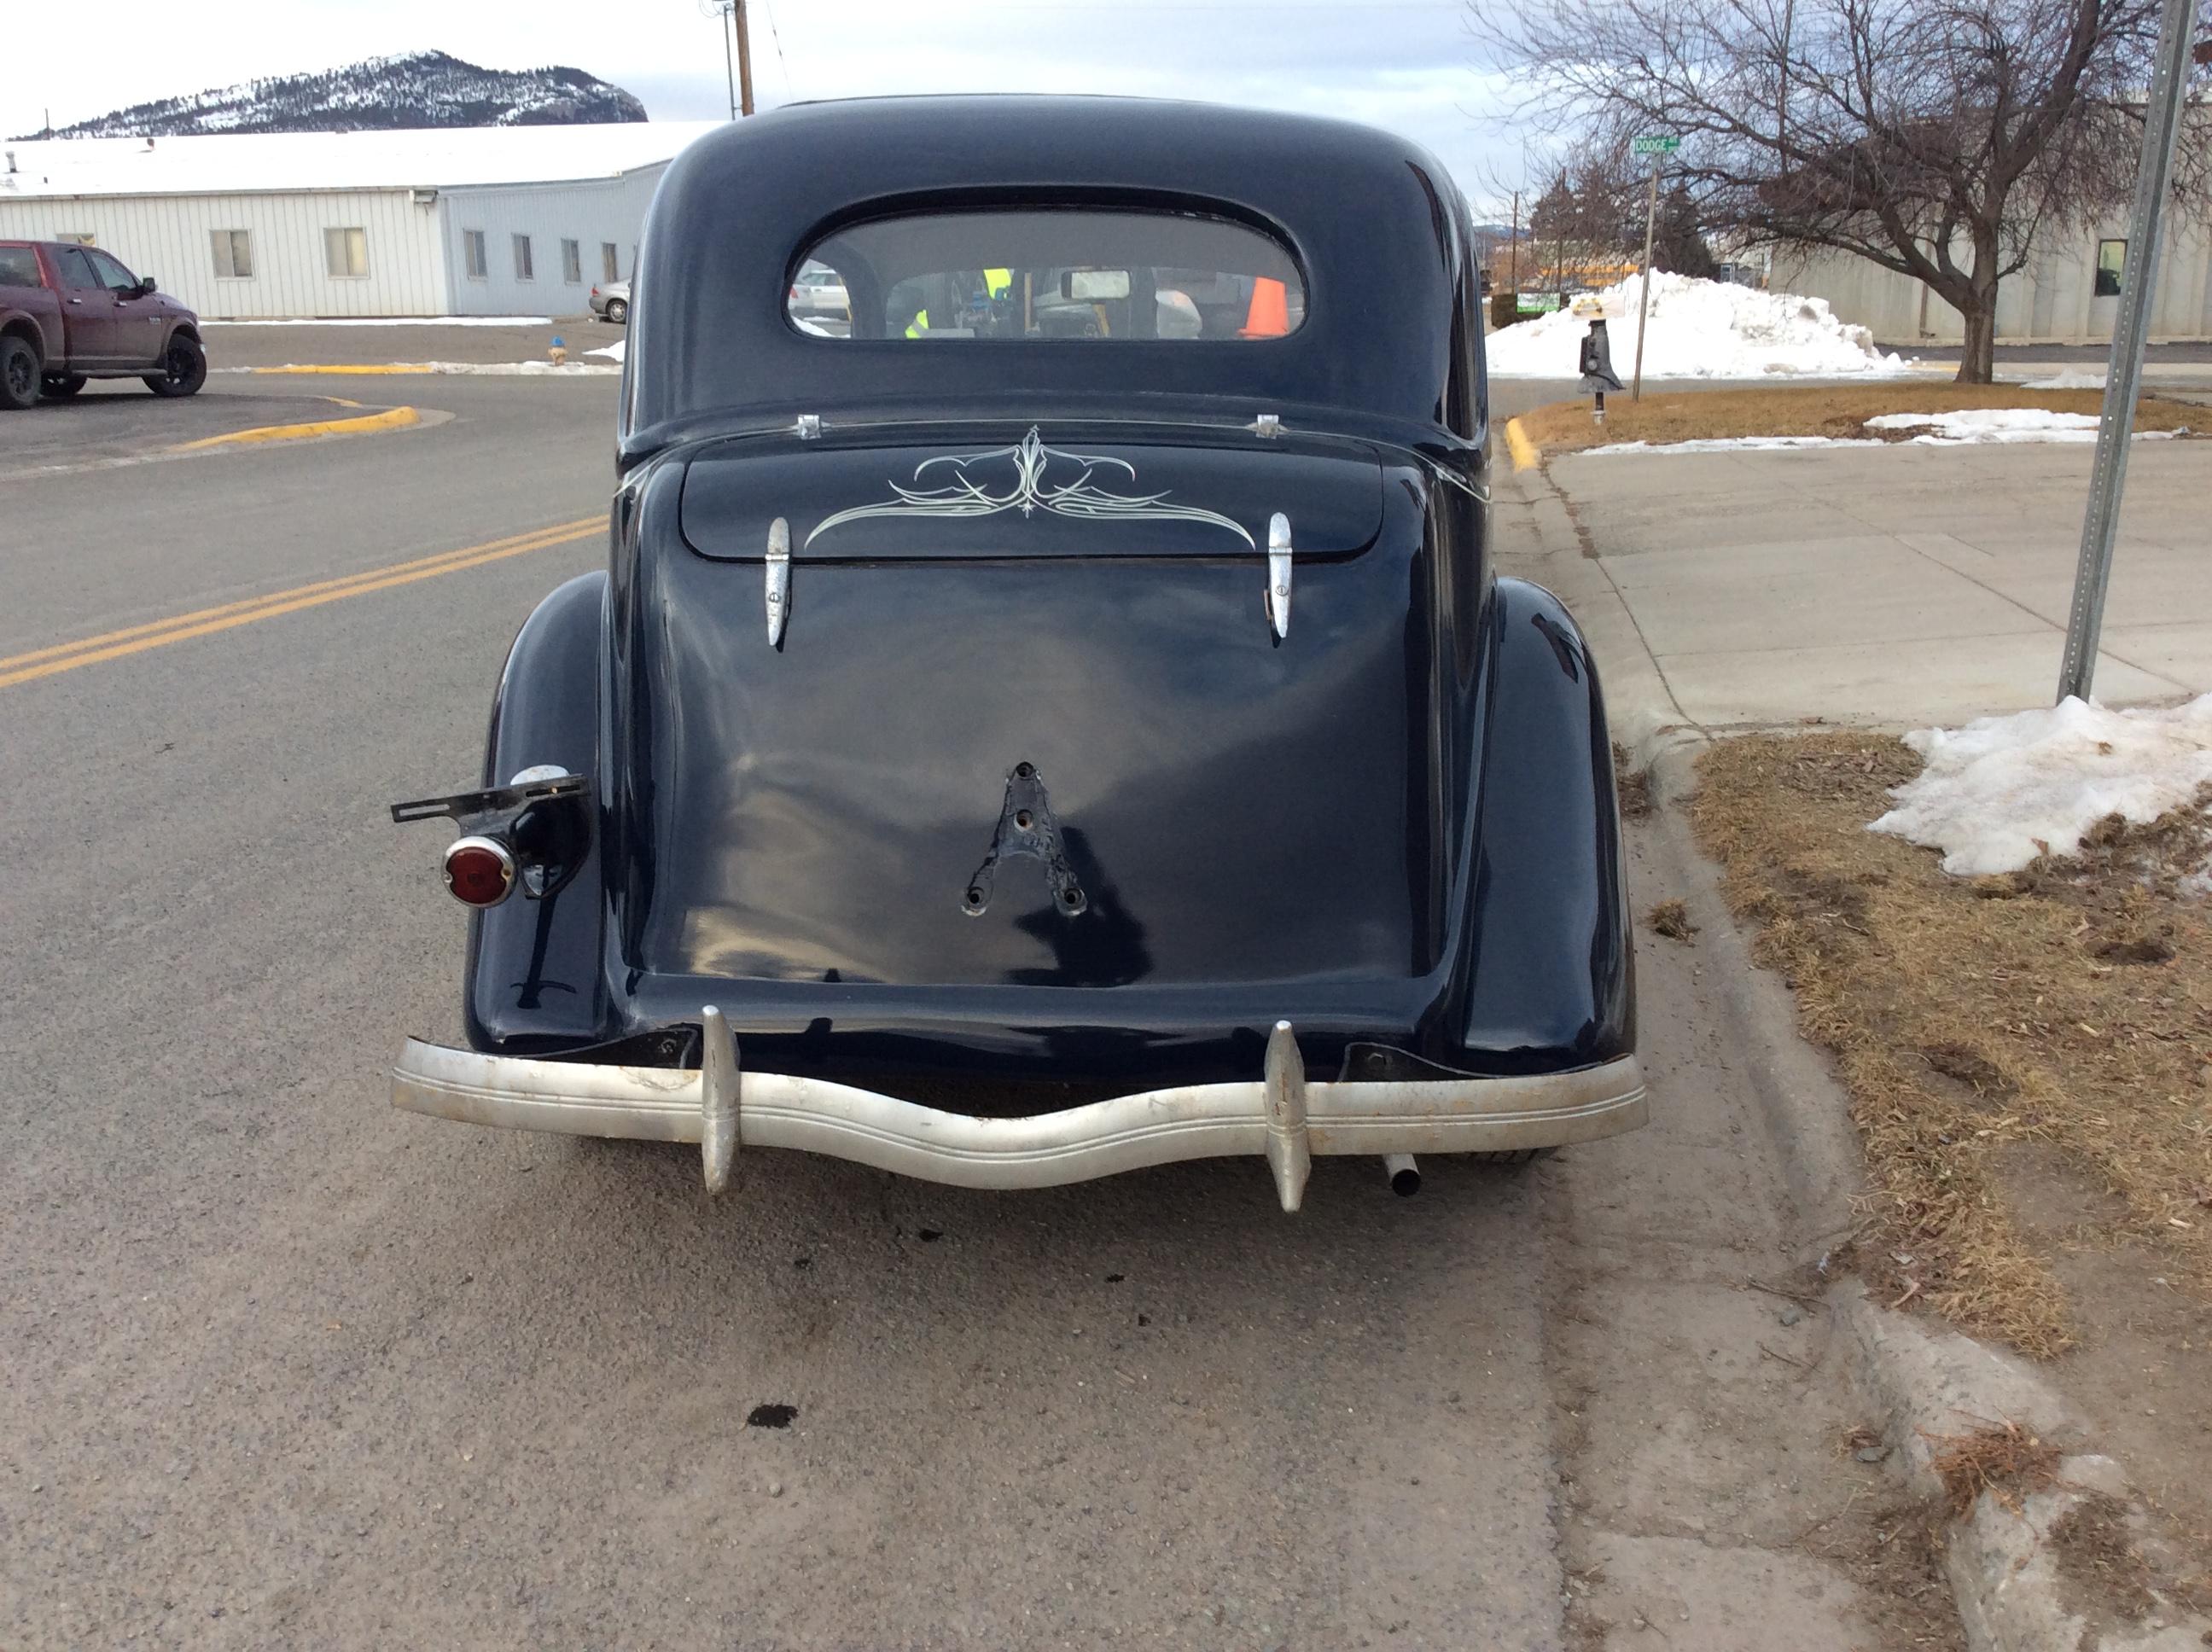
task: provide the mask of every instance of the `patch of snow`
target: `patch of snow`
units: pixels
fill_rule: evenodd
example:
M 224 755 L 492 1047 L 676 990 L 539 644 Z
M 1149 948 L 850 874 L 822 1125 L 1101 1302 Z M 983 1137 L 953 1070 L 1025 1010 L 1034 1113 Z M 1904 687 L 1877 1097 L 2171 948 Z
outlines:
M 669 161 L 689 143 L 724 122 L 629 122 L 595 125 L 465 127 L 347 132 L 227 133 L 157 138 L 151 146 L 141 137 L 54 138 L 11 143 L 18 169 L 0 175 L 0 198 L 76 196 L 204 195 L 275 190 L 328 191 L 369 188 L 441 188 L 608 178 Z
M 428 317 L 299 318 L 262 319 L 204 320 L 202 327 L 255 326 L 259 327 L 295 326 L 375 327 L 428 325 L 473 327 L 551 325 L 551 318 L 542 316 L 471 316 Z
M 1903 413 L 1880 415 L 1864 421 L 1868 429 L 1924 429 L 1910 440 L 1922 445 L 2039 442 L 2094 442 L 2100 421 L 2098 415 L 2057 412 L 2038 409 L 1974 409 L 1934 414 Z M 2134 434 L 2138 440 L 2172 439 L 2179 431 L 2138 431 Z
M 2142 823 L 2192 802 L 2200 787 L 2212 780 L 2212 693 L 2172 709 L 2114 711 L 2071 697 L 2054 708 L 1978 720 L 1959 730 L 1926 729 L 1906 735 L 1906 743 L 1927 760 L 1923 774 L 1890 793 L 1897 805 L 1868 828 L 1944 852 L 1942 870 L 1960 876 L 1977 876 L 2020 870 L 2042 853 L 2071 853 L 2091 827 L 2111 813 Z
M 1856 447 L 1888 445 L 1873 439 L 1850 439 L 1820 436 L 1752 436 L 1748 437 L 1695 439 L 1673 443 L 1654 444 L 1640 440 L 1583 449 L 1571 456 L 1593 456 L 1639 453 L 1688 453 L 1760 450 L 1792 450 L 1849 446 Z
M 2051 377 L 2026 382 L 2022 387 L 2033 390 L 2057 391 L 2083 389 L 2103 391 L 2106 382 L 2106 373 L 2101 370 L 2089 371 L 2066 369 Z
M 582 352 L 585 355 L 604 357 L 617 363 L 623 361 L 626 355 L 626 339 L 617 339 L 610 343 Z
M 1907 361 L 1877 349 L 1868 329 L 1840 321 L 1826 301 L 1661 272 L 1654 276 L 1644 355 L 1644 378 L 1760 379 L 1904 374 L 1914 370 Z M 1486 346 L 1489 372 L 1496 377 L 1577 378 L 1577 352 L 1589 321 L 1565 309 L 1491 333 Z M 1634 361 L 1641 276 L 1632 276 L 1598 294 L 1617 374 L 1627 380 Z

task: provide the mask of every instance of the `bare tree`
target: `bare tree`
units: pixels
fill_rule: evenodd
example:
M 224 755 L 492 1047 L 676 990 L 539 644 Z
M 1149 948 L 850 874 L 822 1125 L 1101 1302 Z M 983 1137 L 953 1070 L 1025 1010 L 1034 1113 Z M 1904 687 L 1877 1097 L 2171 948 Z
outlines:
M 2142 131 L 2141 101 L 2158 32 L 2160 0 L 1470 0 L 1476 33 L 1528 89 L 1528 110 L 1583 144 L 1622 151 L 1637 133 L 1678 133 L 1685 142 L 1668 169 L 1703 224 L 1735 230 L 1752 244 L 1839 250 L 1923 281 L 1964 319 L 1963 383 L 1991 380 L 1998 282 L 2025 267 L 2041 226 L 2075 219 L 2127 196 Z M 2204 122 L 2193 131 L 2201 170 Z

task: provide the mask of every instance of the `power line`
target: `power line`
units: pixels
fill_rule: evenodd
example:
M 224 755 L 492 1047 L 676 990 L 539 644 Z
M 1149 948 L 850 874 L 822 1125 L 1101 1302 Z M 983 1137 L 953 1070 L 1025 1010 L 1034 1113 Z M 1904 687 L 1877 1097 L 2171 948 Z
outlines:
M 786 83 L 787 96 L 793 100 L 797 100 L 797 94 L 780 36 L 772 0 L 763 0 L 783 78 Z

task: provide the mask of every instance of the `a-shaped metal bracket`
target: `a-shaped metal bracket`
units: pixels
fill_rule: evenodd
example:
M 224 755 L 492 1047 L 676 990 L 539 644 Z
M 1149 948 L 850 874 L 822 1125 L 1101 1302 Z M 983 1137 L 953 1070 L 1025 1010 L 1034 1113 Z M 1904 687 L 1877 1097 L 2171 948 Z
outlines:
M 1267 580 L 1266 598 L 1267 615 L 1277 639 L 1286 638 L 1290 628 L 1293 553 L 1290 523 L 1285 514 L 1278 512 L 1270 517 L 1267 535 Z
M 764 563 L 766 620 L 769 642 L 772 647 L 779 646 L 785 631 L 790 601 L 790 535 L 787 519 L 779 516 L 770 524 Z
M 1070 917 L 1085 911 L 1088 901 L 1073 870 L 1040 774 L 1032 763 L 1022 761 L 1011 772 L 991 849 L 966 884 L 962 907 L 969 916 L 980 916 L 989 905 L 999 864 L 1007 859 L 1032 858 L 1043 862 L 1054 908 Z
M 456 822 L 463 836 L 486 836 L 508 847 L 519 865 L 520 889 L 527 899 L 538 900 L 557 892 L 574 874 L 589 852 L 592 783 L 584 776 L 564 773 L 486 789 L 392 805 L 392 818 L 398 824 L 444 817 Z

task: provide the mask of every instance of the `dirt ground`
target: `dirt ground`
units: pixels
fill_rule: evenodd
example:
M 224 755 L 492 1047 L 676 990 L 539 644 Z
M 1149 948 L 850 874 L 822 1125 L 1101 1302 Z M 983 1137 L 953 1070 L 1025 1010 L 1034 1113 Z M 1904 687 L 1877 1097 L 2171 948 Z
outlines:
M 1702 844 L 1723 864 L 1729 904 L 1755 927 L 1758 955 L 1790 981 L 1806 1034 L 1832 1054 L 1868 1153 L 1871 1192 L 1854 1260 L 1883 1302 L 1929 1309 L 2038 1358 L 2088 1420 L 2095 1437 L 2076 1444 L 2124 1461 L 2163 1516 L 2185 1586 L 2212 1563 L 2212 914 L 2185 878 L 2209 848 L 2204 816 L 2191 810 L 2142 829 L 2100 829 L 2079 859 L 2044 859 L 2019 874 L 1966 881 L 1944 875 L 1935 853 L 1864 829 L 1920 760 L 1886 735 L 1826 733 L 1735 739 L 1705 754 L 1692 815 Z
M 1978 386 L 1887 380 L 1865 385 L 1648 391 L 1641 403 L 1610 397 L 1604 425 L 1594 423 L 1587 398 L 1549 404 L 1520 417 L 1528 437 L 1548 453 L 1601 445 L 1642 441 L 1657 444 L 1705 439 L 1759 436 L 1806 436 L 1906 440 L 1913 431 L 1869 429 L 1864 421 L 1887 413 L 1933 413 L 1978 409 L 2035 409 L 2095 416 L 2101 410 L 2101 391 L 2033 391 L 2007 385 Z M 2137 403 L 2136 428 L 2142 431 L 2183 429 L 2205 434 L 2212 427 L 2204 406 L 2148 396 Z

